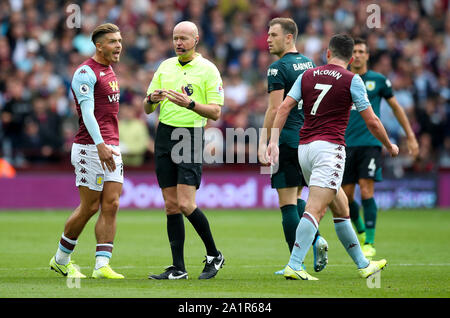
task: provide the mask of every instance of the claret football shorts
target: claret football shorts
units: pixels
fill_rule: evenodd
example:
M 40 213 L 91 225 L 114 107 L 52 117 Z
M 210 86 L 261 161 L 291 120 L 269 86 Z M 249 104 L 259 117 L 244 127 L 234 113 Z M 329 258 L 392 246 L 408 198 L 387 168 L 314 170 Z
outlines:
M 75 169 L 76 181 L 76 187 L 85 186 L 92 190 L 98 191 L 102 191 L 103 189 L 104 182 L 114 181 L 113 182 L 123 183 L 123 167 L 122 156 L 113 155 L 115 161 L 116 167 L 115 171 L 111 172 L 105 166 L 105 170 L 103 170 L 100 160 L 98 156 L 97 148 L 94 144 L 84 145 L 75 143 L 72 145 L 71 156 L 71 162 Z M 120 149 L 118 146 L 108 145 L 110 147 L 120 154 Z

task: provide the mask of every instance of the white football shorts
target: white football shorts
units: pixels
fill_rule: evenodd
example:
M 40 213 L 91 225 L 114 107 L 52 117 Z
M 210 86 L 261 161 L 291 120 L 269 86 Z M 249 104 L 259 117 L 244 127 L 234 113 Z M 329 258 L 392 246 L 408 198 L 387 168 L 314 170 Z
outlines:
M 112 181 L 115 182 L 123 183 L 123 165 L 122 156 L 113 155 L 116 165 L 116 169 L 111 173 L 105 166 L 105 170 L 103 170 L 98 154 L 96 145 L 86 145 L 73 143 L 71 153 L 71 162 L 75 169 L 76 181 L 76 186 L 85 186 L 92 190 L 99 191 L 103 191 L 104 182 Z M 110 147 L 120 154 L 120 149 L 118 146 L 108 145 Z
M 345 165 L 346 152 L 345 151 L 345 146 L 332 143 L 331 142 L 318 140 L 307 144 L 300 144 L 298 150 L 298 155 L 299 161 L 304 178 L 308 186 L 316 186 L 338 190 L 341 186 Z

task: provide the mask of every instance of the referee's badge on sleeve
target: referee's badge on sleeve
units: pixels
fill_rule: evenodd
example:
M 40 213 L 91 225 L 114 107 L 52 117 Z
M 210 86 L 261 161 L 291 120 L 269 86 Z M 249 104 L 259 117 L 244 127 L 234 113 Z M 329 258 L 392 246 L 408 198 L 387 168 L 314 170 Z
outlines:
M 224 90 L 221 83 L 217 85 L 217 91 L 222 98 L 224 94 Z

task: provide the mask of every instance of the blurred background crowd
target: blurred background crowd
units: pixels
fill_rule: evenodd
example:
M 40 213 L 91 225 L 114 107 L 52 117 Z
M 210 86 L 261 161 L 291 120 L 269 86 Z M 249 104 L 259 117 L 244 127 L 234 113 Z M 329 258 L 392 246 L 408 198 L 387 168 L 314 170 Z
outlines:
M 118 77 L 121 91 L 120 108 L 120 131 L 121 147 L 126 166 L 140 166 L 153 163 L 153 139 L 157 122 L 157 114 L 146 116 L 143 112 L 142 101 L 153 75 L 161 61 L 174 55 L 171 38 L 174 25 L 183 20 L 191 20 L 199 26 L 200 36 L 198 51 L 217 65 L 224 81 L 225 99 L 221 119 L 207 125 L 217 128 L 205 137 L 214 140 L 219 129 L 225 134 L 225 128 L 258 128 L 262 126 L 267 103 L 267 68 L 275 60 L 268 52 L 266 40 L 269 20 L 277 16 L 292 17 L 299 27 L 298 50 L 314 60 L 317 65 L 326 64 L 325 52 L 330 36 L 340 32 L 367 39 L 370 52 L 370 68 L 385 75 L 391 80 L 396 97 L 405 110 L 420 144 L 420 155 L 415 161 L 407 156 L 403 132 L 386 102 L 382 104 L 382 119 L 391 137 L 402 147 L 403 155 L 394 161 L 386 161 L 386 167 L 399 177 L 406 171 L 430 172 L 450 165 L 450 12 L 448 0 L 407 1 L 375 1 L 381 9 L 381 23 L 379 28 L 367 28 L 367 20 L 371 13 L 366 10 L 373 1 L 339 0 L 189 0 L 107 0 L 73 1 L 0 0 L 0 156 L 17 168 L 50 164 L 70 167 L 70 148 L 79 123 L 70 87 L 72 75 L 77 66 L 96 51 L 89 36 L 96 25 L 110 21 L 120 27 L 123 40 L 122 60 L 113 67 Z M 79 5 L 81 18 L 79 27 L 73 27 L 74 17 L 72 4 Z M 238 148 L 230 142 L 224 147 Z M 254 151 L 253 147 L 247 147 L 247 151 Z

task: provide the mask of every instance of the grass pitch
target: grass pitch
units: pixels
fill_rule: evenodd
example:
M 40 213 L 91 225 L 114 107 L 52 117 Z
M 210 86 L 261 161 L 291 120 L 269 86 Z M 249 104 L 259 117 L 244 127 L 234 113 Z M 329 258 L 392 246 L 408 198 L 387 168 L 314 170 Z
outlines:
M 231 211 L 211 211 L 204 209 L 210 223 L 217 246 L 223 253 L 226 259 L 225 266 L 213 280 L 203 281 L 196 279 L 202 270 L 205 251 L 202 243 L 189 222 L 185 219 L 186 234 L 185 259 L 190 279 L 183 281 L 156 281 L 147 279 L 149 273 L 161 273 L 166 265 L 171 265 L 171 256 L 166 230 L 166 218 L 163 211 L 134 211 L 121 210 L 118 215 L 117 232 L 111 264 L 116 271 L 125 275 L 127 279 L 114 281 L 87 279 L 81 280 L 78 286 L 67 282 L 65 278 L 49 270 L 48 262 L 55 253 L 64 223 L 72 211 L 0 211 L 0 298 L 219 298 L 307 298 L 311 297 L 404 298 L 448 298 L 450 294 L 450 212 L 441 210 L 379 211 L 376 237 L 377 259 L 386 258 L 389 264 L 376 281 L 367 282 L 359 277 L 355 266 L 338 240 L 329 211 L 320 224 L 320 231 L 329 243 L 329 263 L 326 269 L 319 273 L 314 273 L 312 263 L 312 248 L 308 253 L 305 263 L 310 274 L 318 277 L 319 281 L 289 281 L 273 274 L 288 262 L 289 255 L 282 231 L 280 211 L 235 210 Z M 94 216 L 84 230 L 72 257 L 85 275 L 90 276 L 94 265 L 95 243 L 94 228 L 96 217 Z

